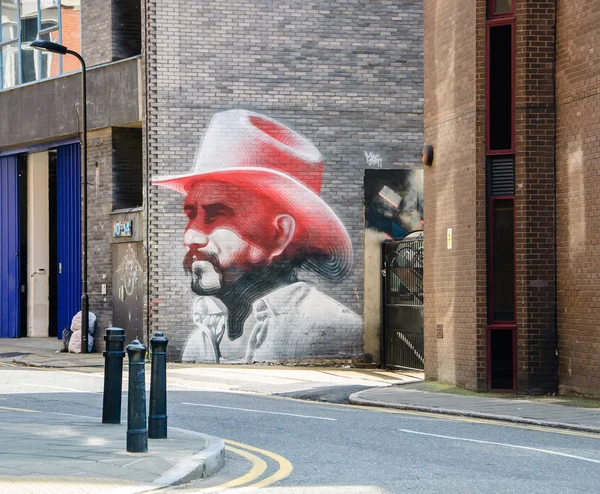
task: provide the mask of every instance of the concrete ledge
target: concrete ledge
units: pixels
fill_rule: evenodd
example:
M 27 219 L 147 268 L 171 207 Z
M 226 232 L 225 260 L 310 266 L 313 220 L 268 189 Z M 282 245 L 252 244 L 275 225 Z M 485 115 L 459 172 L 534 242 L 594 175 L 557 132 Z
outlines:
M 368 400 L 360 397 L 361 391 L 351 395 L 349 398 L 349 403 L 355 405 L 379 407 L 423 412 L 484 419 L 539 426 L 579 431 L 596 433 L 600 434 L 600 427 L 582 425 L 567 423 L 546 421 L 516 416 L 490 414 L 479 412 L 474 412 L 463 410 L 402 404 L 380 401 Z

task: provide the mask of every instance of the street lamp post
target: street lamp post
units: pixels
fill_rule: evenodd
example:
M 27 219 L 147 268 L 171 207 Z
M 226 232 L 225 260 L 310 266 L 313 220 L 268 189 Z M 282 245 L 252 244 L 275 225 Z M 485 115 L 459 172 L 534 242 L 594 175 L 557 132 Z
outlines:
M 68 54 L 75 56 L 80 62 L 82 71 L 81 84 L 82 110 L 81 116 L 82 122 L 82 137 L 81 141 L 82 153 L 82 265 L 82 269 L 81 286 L 82 290 L 81 301 L 81 353 L 88 353 L 89 304 L 87 276 L 87 245 L 88 241 L 87 224 L 87 115 L 86 82 L 86 66 L 83 57 L 78 53 L 69 49 L 65 46 L 50 41 L 40 40 L 36 40 L 31 43 L 31 47 L 39 50 L 63 55 Z

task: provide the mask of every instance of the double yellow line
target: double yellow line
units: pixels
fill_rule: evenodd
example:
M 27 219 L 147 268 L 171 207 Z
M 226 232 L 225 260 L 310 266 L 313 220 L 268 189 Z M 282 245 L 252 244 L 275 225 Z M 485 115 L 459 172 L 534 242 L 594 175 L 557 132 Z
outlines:
M 293 465 L 285 458 L 273 452 L 230 440 L 225 440 L 227 450 L 239 455 L 248 460 L 252 463 L 252 468 L 245 474 L 237 478 L 220 485 L 206 489 L 210 492 L 244 486 L 245 487 L 260 488 L 268 486 L 286 478 L 293 472 Z M 277 462 L 279 468 L 276 472 L 269 476 L 260 480 L 267 470 L 267 464 L 264 459 L 253 453 L 257 453 L 261 455 Z

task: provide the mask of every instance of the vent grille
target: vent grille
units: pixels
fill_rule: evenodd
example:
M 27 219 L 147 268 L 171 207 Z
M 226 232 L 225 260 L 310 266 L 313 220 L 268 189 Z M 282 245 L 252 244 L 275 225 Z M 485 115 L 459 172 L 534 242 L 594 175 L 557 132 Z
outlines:
M 497 158 L 491 160 L 491 196 L 514 195 L 515 191 L 515 185 L 514 187 L 515 177 L 514 162 L 513 158 Z

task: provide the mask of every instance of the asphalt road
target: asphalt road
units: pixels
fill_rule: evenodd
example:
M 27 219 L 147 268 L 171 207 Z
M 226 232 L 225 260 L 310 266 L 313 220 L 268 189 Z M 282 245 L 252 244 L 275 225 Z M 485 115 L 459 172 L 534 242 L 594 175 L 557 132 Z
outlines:
M 445 490 L 449 492 L 598 492 L 600 488 L 600 436 L 509 424 L 319 403 L 255 395 L 190 390 L 169 392 L 168 425 L 218 436 L 230 441 L 230 449 L 238 443 L 272 455 L 261 454 L 271 473 L 277 470 L 276 454 L 287 459 L 293 467 L 291 474 L 273 486 L 262 489 L 266 493 L 368 493 L 439 492 Z M 99 417 L 102 408 L 101 379 L 98 375 L 50 371 L 20 370 L 0 373 L 0 399 L 8 406 Z M 230 462 L 216 478 L 173 490 L 183 492 L 219 484 L 244 474 L 251 466 L 250 461 L 231 450 L 226 454 Z

